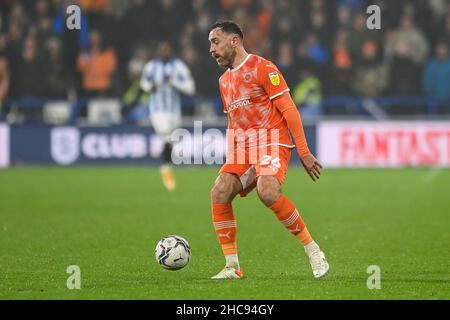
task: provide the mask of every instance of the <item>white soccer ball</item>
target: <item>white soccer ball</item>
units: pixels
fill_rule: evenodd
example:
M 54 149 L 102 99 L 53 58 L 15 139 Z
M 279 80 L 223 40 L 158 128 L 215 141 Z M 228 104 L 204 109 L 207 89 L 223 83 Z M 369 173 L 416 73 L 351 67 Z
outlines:
M 155 256 L 158 263 L 165 269 L 174 271 L 182 268 L 186 266 L 190 260 L 191 250 L 187 240 L 182 237 L 175 235 L 169 235 L 162 238 L 158 243 L 155 249 Z

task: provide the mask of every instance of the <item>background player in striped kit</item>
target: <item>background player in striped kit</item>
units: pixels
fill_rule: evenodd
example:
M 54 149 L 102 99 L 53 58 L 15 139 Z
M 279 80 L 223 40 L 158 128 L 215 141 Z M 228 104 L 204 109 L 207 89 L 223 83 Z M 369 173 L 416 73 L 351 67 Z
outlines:
M 173 191 L 176 186 L 176 181 L 171 168 L 171 162 L 172 144 L 170 138 L 173 131 L 181 126 L 182 115 L 181 110 L 181 94 L 192 95 L 195 93 L 195 84 L 190 71 L 186 64 L 181 59 L 174 57 L 172 45 L 166 41 L 161 41 L 157 48 L 157 58 L 148 62 L 144 68 L 141 80 L 141 88 L 145 91 L 150 93 L 149 108 L 151 122 L 157 134 L 163 138 L 165 143 L 164 149 L 162 155 L 162 164 L 160 170 L 163 182 L 165 186 L 169 191 Z

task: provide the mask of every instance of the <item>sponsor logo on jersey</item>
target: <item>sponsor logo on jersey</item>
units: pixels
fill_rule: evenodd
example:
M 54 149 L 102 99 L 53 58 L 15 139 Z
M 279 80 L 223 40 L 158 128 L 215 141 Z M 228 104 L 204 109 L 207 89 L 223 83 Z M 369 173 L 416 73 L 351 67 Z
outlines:
M 270 81 L 272 85 L 276 86 L 280 85 L 280 79 L 278 73 L 274 71 L 275 72 L 270 72 L 269 75 Z
M 250 98 L 251 97 L 244 97 L 233 101 L 230 103 L 226 112 L 228 113 L 238 108 L 245 107 L 249 105 L 251 105 Z

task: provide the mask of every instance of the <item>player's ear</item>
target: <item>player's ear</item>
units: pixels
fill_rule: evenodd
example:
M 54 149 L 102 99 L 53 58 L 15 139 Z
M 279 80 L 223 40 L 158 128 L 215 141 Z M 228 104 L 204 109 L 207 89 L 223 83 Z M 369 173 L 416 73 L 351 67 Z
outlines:
M 233 48 L 236 48 L 239 44 L 239 37 L 235 35 L 233 35 L 231 39 L 231 44 Z

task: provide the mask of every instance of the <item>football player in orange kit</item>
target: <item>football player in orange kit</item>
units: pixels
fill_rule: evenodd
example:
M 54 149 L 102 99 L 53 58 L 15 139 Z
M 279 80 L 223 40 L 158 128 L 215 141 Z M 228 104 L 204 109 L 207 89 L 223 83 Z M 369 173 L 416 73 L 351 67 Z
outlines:
M 273 63 L 259 56 L 247 53 L 243 45 L 243 33 L 239 25 L 232 21 L 216 22 L 211 28 L 209 35 L 211 55 L 221 67 L 227 69 L 219 80 L 220 91 L 225 113 L 228 117 L 227 143 L 228 147 L 226 163 L 222 167 L 211 191 L 212 216 L 214 227 L 226 259 L 226 267 L 211 279 L 239 279 L 243 277 L 243 272 L 239 264 L 236 240 L 236 224 L 231 203 L 237 194 L 244 196 L 255 188 L 261 201 L 274 212 L 278 219 L 288 231 L 297 237 L 303 246 L 309 258 L 314 278 L 323 277 L 330 268 L 324 254 L 311 236 L 295 205 L 281 192 L 289 162 L 291 151 L 295 147 L 289 134 L 291 132 L 299 155 L 305 169 L 313 181 L 319 179 L 322 166 L 309 151 L 300 115 L 291 97 L 285 80 Z

